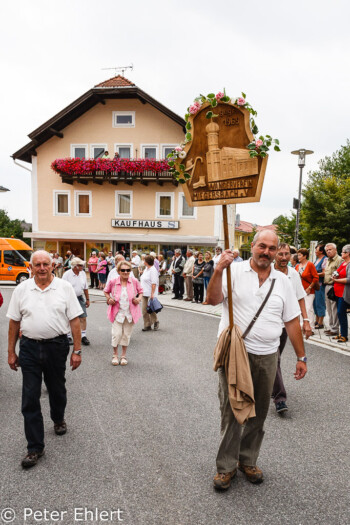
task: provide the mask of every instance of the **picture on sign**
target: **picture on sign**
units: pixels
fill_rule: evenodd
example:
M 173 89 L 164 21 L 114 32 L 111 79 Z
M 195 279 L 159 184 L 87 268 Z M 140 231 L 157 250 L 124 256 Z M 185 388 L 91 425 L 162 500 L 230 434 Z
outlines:
M 232 100 L 223 93 L 216 94 L 210 94 L 206 97 L 199 97 L 189 109 L 186 119 L 186 139 L 183 145 L 176 148 L 170 156 L 169 164 L 177 179 L 184 184 L 184 192 L 189 206 L 201 206 L 249 202 L 256 202 L 260 200 L 263 183 L 267 164 L 269 147 L 274 143 L 274 150 L 279 151 L 279 141 L 269 136 L 256 138 L 253 134 L 258 132 L 254 119 L 256 112 L 242 97 Z

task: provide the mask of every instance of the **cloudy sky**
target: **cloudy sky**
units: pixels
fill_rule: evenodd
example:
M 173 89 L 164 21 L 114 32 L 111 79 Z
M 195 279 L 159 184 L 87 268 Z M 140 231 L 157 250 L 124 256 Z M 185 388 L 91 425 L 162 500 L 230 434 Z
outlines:
M 280 139 L 282 152 L 270 154 L 261 203 L 239 205 L 237 210 L 242 219 L 261 224 L 269 224 L 278 214 L 290 212 L 293 198 L 297 196 L 299 173 L 296 158 L 289 153 L 301 147 L 313 150 L 315 155 L 308 157 L 305 173 L 316 168 L 319 160 L 337 150 L 349 136 L 349 29 L 350 9 L 348 0 L 296 0 L 292 3 L 279 0 L 240 2 L 233 0 L 210 1 L 206 0 L 134 0 L 130 2 L 107 0 L 100 3 L 90 0 L 13 0 L 1 3 L 1 122 L 0 185 L 10 188 L 10 192 L 0 194 L 0 208 L 7 210 L 11 218 L 31 220 L 30 173 L 14 164 L 9 156 L 28 142 L 29 133 L 96 84 L 112 76 L 114 71 L 103 71 L 102 68 L 134 64 L 134 70 L 125 74 L 142 89 L 183 117 L 186 108 L 199 93 L 215 92 L 225 87 L 228 95 L 234 97 L 244 90 L 248 100 L 258 112 L 257 122 L 260 132 Z

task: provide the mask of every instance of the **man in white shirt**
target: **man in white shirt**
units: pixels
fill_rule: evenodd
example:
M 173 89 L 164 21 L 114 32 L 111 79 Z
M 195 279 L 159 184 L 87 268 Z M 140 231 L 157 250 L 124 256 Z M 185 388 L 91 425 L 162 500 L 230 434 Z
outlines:
M 62 278 L 67 281 L 72 285 L 83 312 L 79 317 L 80 318 L 81 332 L 82 337 L 81 340 L 82 344 L 86 346 L 90 345 L 90 342 L 86 336 L 87 326 L 87 312 L 86 310 L 90 305 L 88 286 L 84 267 L 86 262 L 75 256 L 71 261 L 71 269 L 65 272 Z M 69 333 L 69 343 L 73 345 L 73 339 Z
M 132 267 L 132 271 L 135 277 L 137 278 L 139 277 L 139 273 L 138 269 L 141 263 L 141 259 L 139 255 L 138 254 L 137 250 L 133 250 L 132 253 L 132 257 L 131 261 Z
M 195 261 L 195 257 L 193 256 L 193 252 L 192 250 L 188 250 L 186 254 L 187 258 L 186 262 L 185 263 L 183 271 L 183 275 L 185 279 L 186 291 L 187 297 L 183 300 L 187 301 L 191 301 L 192 302 L 194 296 L 193 293 L 193 287 L 192 274 L 193 268 Z
M 238 249 L 234 249 L 233 252 L 233 262 L 237 263 L 238 262 L 242 262 L 243 260 L 240 256 L 239 254 L 239 250 Z
M 302 330 L 307 339 L 312 335 L 312 331 L 306 310 L 305 299 L 306 294 L 301 282 L 300 276 L 298 274 L 293 268 L 288 265 L 291 258 L 290 248 L 288 244 L 284 243 L 281 243 L 278 248 L 275 258 L 275 269 L 285 274 L 289 279 L 296 297 L 298 301 L 303 321 L 303 326 Z M 286 330 L 284 326 L 280 339 L 278 351 L 278 362 L 276 376 L 273 388 L 272 395 L 275 405 L 277 413 L 281 414 L 289 409 L 286 404 L 287 395 L 283 380 L 280 364 L 281 356 L 288 338 Z
M 217 457 L 217 473 L 214 479 L 214 487 L 219 490 L 225 490 L 229 488 L 232 478 L 237 474 L 237 466 L 251 483 L 259 483 L 263 481 L 263 473 L 256 465 L 264 434 L 264 424 L 268 411 L 277 365 L 278 356 L 277 352 L 281 333 L 284 324 L 297 356 L 295 379 L 303 379 L 307 370 L 305 353 L 299 319 L 300 309 L 287 277 L 274 269 L 272 264 L 278 247 L 278 237 L 271 231 L 265 230 L 256 235 L 252 243 L 252 258 L 239 264 L 233 264 L 233 252 L 229 250 L 224 251 L 210 281 L 207 293 L 208 304 L 216 305 L 223 301 L 222 316 L 219 329 L 219 333 L 229 325 L 228 296 L 225 268 L 230 267 L 232 283 L 233 319 L 243 334 L 252 321 L 270 289 L 271 294 L 260 315 L 244 340 L 249 359 L 254 391 L 256 417 L 249 419 L 242 430 L 242 426 L 236 420 L 229 402 L 227 381 L 224 368 L 219 368 L 219 394 L 221 413 L 221 441 Z
M 24 417 L 25 434 L 28 444 L 28 453 L 22 461 L 23 468 L 33 467 L 44 453 L 44 427 L 40 403 L 42 375 L 49 394 L 50 413 L 56 435 L 64 435 L 67 430 L 64 415 L 67 399 L 65 384 L 65 370 L 69 347 L 67 333 L 72 330 L 74 345 L 70 360 L 72 371 L 81 365 L 81 335 L 79 317 L 82 311 L 72 286 L 67 282 L 52 275 L 52 258 L 48 252 L 40 250 L 32 254 L 30 266 L 33 277 L 23 282 L 14 289 L 7 314 L 9 318 L 8 351 L 8 364 L 15 372 L 20 366 L 23 378 L 22 399 L 22 413 Z M 16 354 L 16 344 L 21 330 L 21 334 L 19 355 Z
M 107 283 L 112 280 L 117 278 L 119 275 L 117 271 L 117 269 L 118 263 L 125 260 L 124 256 L 121 254 L 117 254 L 115 257 L 115 266 L 108 275 L 107 282 Z
M 214 269 L 215 269 L 217 264 L 220 259 L 222 252 L 222 248 L 219 246 L 218 245 L 215 249 L 215 254 L 213 258 L 214 265 Z

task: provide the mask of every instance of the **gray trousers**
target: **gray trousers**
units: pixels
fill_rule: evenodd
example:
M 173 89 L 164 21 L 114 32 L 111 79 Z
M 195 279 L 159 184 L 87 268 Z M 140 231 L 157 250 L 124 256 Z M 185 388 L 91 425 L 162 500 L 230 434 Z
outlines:
M 256 465 L 262 442 L 264 435 L 264 423 L 269 409 L 272 390 L 276 374 L 278 355 L 277 351 L 275 353 L 267 355 L 256 355 L 248 353 L 254 389 L 256 417 L 249 419 L 245 425 L 240 425 L 234 417 L 230 404 L 228 396 L 228 387 L 225 373 L 223 368 L 218 368 L 219 380 L 219 388 L 218 393 L 220 402 L 221 416 L 221 441 L 216 459 L 217 471 L 220 473 L 231 472 L 237 467 L 238 460 L 242 465 L 252 466 Z
M 329 300 L 327 296 L 327 293 L 331 287 L 331 285 L 326 285 L 325 287 L 325 291 L 326 307 L 329 319 L 328 320 L 329 327 L 328 327 L 332 332 L 336 332 L 339 333 L 339 322 L 337 312 L 337 303 L 338 302 Z

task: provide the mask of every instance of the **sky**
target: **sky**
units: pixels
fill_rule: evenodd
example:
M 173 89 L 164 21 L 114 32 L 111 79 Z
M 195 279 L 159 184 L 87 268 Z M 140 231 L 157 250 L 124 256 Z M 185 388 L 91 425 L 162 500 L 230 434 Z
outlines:
M 11 155 L 29 142 L 28 134 L 95 85 L 113 76 L 115 72 L 102 69 L 133 64 L 133 71 L 124 74 L 139 87 L 178 114 L 184 116 L 187 107 L 199 93 L 217 92 L 225 87 L 228 96 L 235 97 L 245 92 L 250 103 L 258 112 L 257 122 L 260 133 L 279 138 L 282 151 L 270 154 L 260 203 L 236 205 L 241 219 L 261 225 L 270 224 L 279 214 L 291 214 L 293 197 L 297 197 L 299 181 L 297 158 L 289 153 L 301 147 L 315 152 L 307 157 L 302 182 L 307 180 L 308 172 L 317 169 L 319 160 L 337 151 L 350 135 L 348 124 L 350 105 L 349 89 L 350 7 L 348 0 L 296 0 L 292 3 L 279 0 L 240 2 L 233 0 L 222 0 L 218 3 L 207 0 L 135 0 L 131 2 L 108 0 L 100 3 L 90 0 L 13 0 L 0 4 L 2 27 L 0 35 L 1 93 L 1 114 L 0 185 L 12 190 L 0 195 L 0 209 L 5 209 L 12 219 L 18 218 L 31 222 L 31 195 L 30 172 L 14 164 Z

